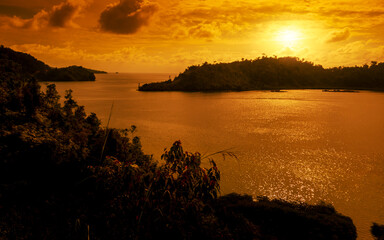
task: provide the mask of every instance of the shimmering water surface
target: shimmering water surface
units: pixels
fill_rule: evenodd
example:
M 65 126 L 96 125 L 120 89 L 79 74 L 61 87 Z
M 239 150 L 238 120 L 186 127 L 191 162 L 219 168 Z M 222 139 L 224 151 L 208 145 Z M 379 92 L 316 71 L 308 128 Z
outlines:
M 239 159 L 215 157 L 222 173 L 222 194 L 233 192 L 250 194 L 254 196 L 263 195 L 289 200 L 316 203 L 323 201 L 333 204 L 338 211 L 352 218 L 357 227 L 359 239 L 371 239 L 369 228 L 372 222 L 384 223 L 384 93 L 376 92 L 343 93 L 323 92 L 319 90 L 290 90 L 286 92 L 253 91 L 241 92 L 201 93 L 163 92 L 136 92 L 139 83 L 168 80 L 168 74 L 99 74 L 95 82 L 56 83 L 59 93 L 64 94 L 64 90 L 71 88 L 77 101 L 86 107 L 87 112 L 96 112 L 105 126 L 113 103 L 110 126 L 118 128 L 127 128 L 135 124 L 145 152 L 159 159 L 165 147 L 170 147 L 175 140 L 181 140 L 185 150 L 208 154 L 227 149 L 235 153 Z

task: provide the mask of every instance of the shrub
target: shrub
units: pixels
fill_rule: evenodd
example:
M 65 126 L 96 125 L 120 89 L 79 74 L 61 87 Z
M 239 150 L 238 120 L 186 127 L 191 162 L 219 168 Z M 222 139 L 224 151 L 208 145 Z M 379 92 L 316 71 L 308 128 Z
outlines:
M 97 216 L 99 223 L 108 219 L 109 223 L 108 229 L 98 227 L 98 235 L 105 233 L 118 239 L 123 238 L 142 238 L 149 239 L 161 236 L 172 236 L 180 238 L 188 238 L 203 234 L 205 219 L 209 201 L 216 199 L 219 191 L 219 182 L 220 174 L 213 160 L 210 160 L 212 167 L 207 169 L 200 166 L 202 160 L 199 153 L 192 154 L 183 151 L 180 141 L 176 141 L 170 149 L 164 153 L 162 157 L 166 162 L 159 166 L 151 161 L 145 163 L 136 161 L 134 157 L 120 161 L 114 157 L 107 157 L 101 165 L 89 167 L 93 172 L 98 188 L 109 204 L 107 215 Z
M 376 223 L 373 223 L 372 227 L 371 225 L 371 233 L 374 238 L 378 240 L 380 240 L 384 239 L 384 225 L 380 225 Z
M 220 172 L 213 160 L 199 154 L 184 151 L 180 141 L 176 141 L 161 157 L 161 163 L 155 162 L 152 157 L 143 153 L 139 138 L 134 135 L 136 126 L 123 130 L 100 128 L 100 122 L 95 114 L 86 114 L 83 107 L 78 105 L 72 97 L 72 90 L 67 91 L 62 104 L 54 85 L 48 85 L 45 92 L 40 92 L 40 87 L 35 79 L 23 75 L 18 65 L 6 60 L 4 65 L 0 65 L 0 119 L 3 123 L 0 127 L 0 239 L 159 239 L 163 238 L 180 239 L 356 239 L 356 232 L 351 220 L 336 213 L 333 206 L 298 204 L 264 198 L 255 203 L 251 197 L 232 194 L 219 198 L 220 188 Z M 372 235 L 379 236 L 381 227 L 374 225 Z M 211 163 L 209 168 L 201 167 L 203 160 Z

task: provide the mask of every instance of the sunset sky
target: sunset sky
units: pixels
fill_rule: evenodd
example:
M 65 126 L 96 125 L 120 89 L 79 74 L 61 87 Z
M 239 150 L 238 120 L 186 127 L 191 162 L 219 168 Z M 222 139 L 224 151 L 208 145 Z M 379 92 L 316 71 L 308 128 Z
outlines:
M 188 66 L 194 64 L 235 61 L 243 58 L 252 59 L 265 55 L 270 56 L 296 56 L 326 67 L 358 65 L 368 64 L 372 61 L 384 62 L 384 1 L 380 0 L 319 1 L 315 0 L 267 1 L 248 0 L 240 1 L 200 0 L 153 0 L 149 1 L 131 0 L 0 0 L 0 44 L 18 51 L 26 52 L 45 62 L 51 66 L 59 67 L 71 65 L 79 65 L 100 70 L 126 72 L 163 72 L 176 73 L 181 72 Z

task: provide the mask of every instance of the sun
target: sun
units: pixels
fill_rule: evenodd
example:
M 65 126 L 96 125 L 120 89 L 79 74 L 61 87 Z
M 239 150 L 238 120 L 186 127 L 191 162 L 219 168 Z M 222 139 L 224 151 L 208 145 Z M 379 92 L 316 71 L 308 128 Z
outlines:
M 281 30 L 276 33 L 276 38 L 275 36 L 276 41 L 280 42 L 284 47 L 289 47 L 291 48 L 295 46 L 301 38 L 300 33 L 298 30 L 286 29 L 282 29 L 284 30 Z

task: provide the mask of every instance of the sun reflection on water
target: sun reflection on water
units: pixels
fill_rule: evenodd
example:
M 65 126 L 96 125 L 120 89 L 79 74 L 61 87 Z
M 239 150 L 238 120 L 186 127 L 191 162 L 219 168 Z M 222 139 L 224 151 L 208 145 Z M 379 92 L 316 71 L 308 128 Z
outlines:
M 170 146 L 176 140 L 181 140 L 185 150 L 211 153 L 226 149 L 230 149 L 236 153 L 239 160 L 215 158 L 222 174 L 221 183 L 222 194 L 233 192 L 250 194 L 254 196 L 263 195 L 274 198 L 315 203 L 322 201 L 333 204 L 339 212 L 352 217 L 357 227 L 359 236 L 369 237 L 369 226 L 372 221 L 382 221 L 384 209 L 384 186 L 383 182 L 384 168 L 384 117 L 382 109 L 384 102 L 384 93 L 361 92 L 357 94 L 326 93 L 316 90 L 291 90 L 284 92 L 253 91 L 224 93 L 153 93 L 149 94 L 121 89 L 138 87 L 136 82 L 131 83 L 121 74 L 117 75 L 122 78 L 120 85 L 117 80 L 111 82 L 108 75 L 103 76 L 94 83 L 82 83 L 58 84 L 59 92 L 63 93 L 65 89 L 72 88 L 76 99 L 86 107 L 87 111 L 97 113 L 103 121 L 108 118 L 111 101 L 115 102 L 110 127 L 126 128 L 136 124 L 145 152 L 154 154 L 155 158 L 159 159 L 163 149 Z M 157 76 L 141 75 L 140 82 L 153 81 Z

